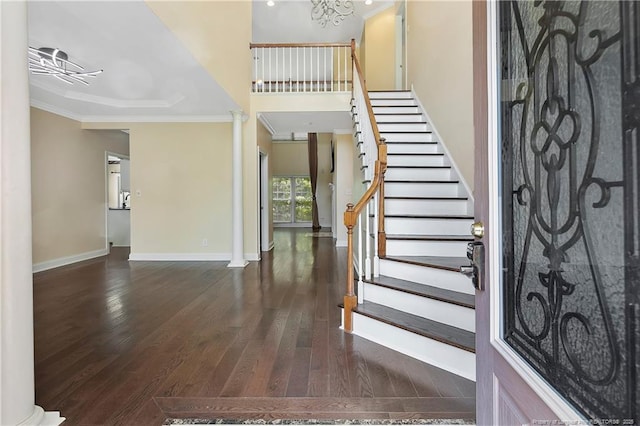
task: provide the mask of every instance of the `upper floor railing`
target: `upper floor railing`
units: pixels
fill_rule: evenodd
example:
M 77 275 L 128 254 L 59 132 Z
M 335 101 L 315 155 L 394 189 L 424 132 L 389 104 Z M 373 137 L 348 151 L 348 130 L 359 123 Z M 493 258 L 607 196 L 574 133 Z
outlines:
M 309 92 L 350 92 L 352 88 L 352 74 L 351 45 L 346 43 L 251 43 L 250 48 L 252 59 L 252 93 L 286 93 Z

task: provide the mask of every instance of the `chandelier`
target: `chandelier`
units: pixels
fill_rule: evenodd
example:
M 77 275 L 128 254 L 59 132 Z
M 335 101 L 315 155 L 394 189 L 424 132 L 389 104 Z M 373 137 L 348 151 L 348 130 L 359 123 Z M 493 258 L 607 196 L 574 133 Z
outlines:
M 68 55 L 59 49 L 46 47 L 38 48 L 29 47 L 29 70 L 35 75 L 50 75 L 69 84 L 73 84 L 75 82 L 79 82 L 88 85 L 85 77 L 93 77 L 103 72 L 103 70 L 91 71 L 85 71 L 83 67 L 68 60 Z
M 354 15 L 354 4 L 352 0 L 311 0 L 312 5 L 313 5 L 311 13 L 312 20 L 317 20 L 324 29 L 329 21 L 330 22 L 337 26 L 348 16 Z

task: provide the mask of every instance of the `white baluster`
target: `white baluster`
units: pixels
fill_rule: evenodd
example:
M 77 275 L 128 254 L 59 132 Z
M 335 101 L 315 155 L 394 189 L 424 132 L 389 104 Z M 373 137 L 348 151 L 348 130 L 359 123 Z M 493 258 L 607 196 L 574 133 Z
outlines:
M 358 271 L 358 302 L 359 304 L 364 302 L 363 286 L 363 282 L 362 278 L 364 271 L 363 257 L 362 236 L 362 212 L 361 212 L 358 219 L 358 236 L 359 240 L 358 243 L 358 262 L 359 266 Z

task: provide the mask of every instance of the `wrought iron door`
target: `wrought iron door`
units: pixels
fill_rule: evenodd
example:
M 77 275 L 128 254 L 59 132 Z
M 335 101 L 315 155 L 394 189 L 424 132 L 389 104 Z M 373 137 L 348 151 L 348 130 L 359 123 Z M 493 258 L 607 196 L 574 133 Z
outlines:
M 504 300 L 503 327 L 504 339 L 564 397 L 589 419 L 603 419 L 620 424 L 638 421 L 639 320 L 640 247 L 640 121 L 640 3 L 629 1 L 507 1 L 500 3 L 502 191 L 503 229 L 503 294 Z

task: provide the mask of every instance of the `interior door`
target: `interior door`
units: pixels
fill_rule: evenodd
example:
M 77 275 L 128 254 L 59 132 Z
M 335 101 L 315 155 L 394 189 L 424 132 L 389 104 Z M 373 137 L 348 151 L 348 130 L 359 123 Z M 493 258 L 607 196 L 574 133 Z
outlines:
M 640 405 L 638 388 L 640 253 L 640 60 L 640 3 L 625 1 L 494 1 L 474 3 L 474 35 L 475 219 L 484 224 L 485 265 L 481 277 L 486 289 L 477 292 L 477 409 L 478 425 L 549 424 L 556 420 L 580 424 L 636 424 Z

